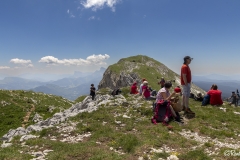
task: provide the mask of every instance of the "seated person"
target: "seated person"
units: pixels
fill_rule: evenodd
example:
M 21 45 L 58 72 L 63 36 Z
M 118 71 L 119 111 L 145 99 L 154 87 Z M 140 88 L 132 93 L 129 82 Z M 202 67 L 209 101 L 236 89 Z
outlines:
M 201 106 L 205 106 L 209 104 L 210 102 L 210 96 L 211 95 L 207 94 L 203 97 L 202 104 Z M 210 89 L 211 90 L 213 90 L 214 84 L 213 84 Z
M 231 97 L 230 97 L 226 100 L 232 99 L 232 101 L 228 104 L 232 105 L 233 103 L 236 107 L 237 105 L 237 101 L 238 97 L 236 93 L 234 92 L 233 91 Z
M 130 94 L 138 94 L 139 93 L 138 90 L 137 86 L 137 82 L 134 82 L 130 89 Z
M 149 90 L 148 83 L 149 82 L 145 81 L 143 82 L 142 91 L 142 98 L 144 98 L 146 100 L 155 100 L 155 98 L 151 96 L 151 91 Z
M 139 90 L 139 94 L 141 97 L 142 93 L 142 89 L 143 83 L 145 81 L 148 81 L 144 78 L 143 77 L 142 82 L 140 85 Z
M 218 89 L 217 85 L 215 84 L 213 84 L 212 87 L 207 93 L 210 97 L 210 104 L 213 105 L 222 105 L 223 103 L 221 96 L 222 92 L 219 90 Z
M 163 85 L 165 86 L 159 90 L 156 97 L 156 103 L 160 100 L 169 100 L 170 102 L 171 98 L 172 98 L 178 93 L 174 92 L 171 95 L 170 91 L 169 91 L 172 86 L 172 83 L 171 82 L 167 82 Z M 172 106 L 171 105 L 171 110 L 174 117 L 176 121 L 181 122 L 179 113 L 175 111 L 174 110 Z

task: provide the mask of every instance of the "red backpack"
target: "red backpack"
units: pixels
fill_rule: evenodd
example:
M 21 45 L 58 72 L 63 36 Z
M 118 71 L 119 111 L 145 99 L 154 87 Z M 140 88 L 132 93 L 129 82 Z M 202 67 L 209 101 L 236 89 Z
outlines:
M 170 119 L 172 117 L 172 113 L 170 107 L 170 101 L 164 100 L 159 100 L 155 105 L 155 107 L 153 109 L 154 114 L 151 120 L 152 123 L 157 124 L 157 122 L 162 122 L 167 123 Z

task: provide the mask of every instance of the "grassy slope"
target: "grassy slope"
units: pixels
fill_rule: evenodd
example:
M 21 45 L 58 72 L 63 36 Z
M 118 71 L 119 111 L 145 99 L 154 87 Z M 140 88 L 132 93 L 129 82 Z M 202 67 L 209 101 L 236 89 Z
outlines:
M 92 160 L 101 159 L 117 159 L 121 160 L 130 159 L 136 159 L 140 156 L 147 160 L 149 155 L 152 159 L 165 158 L 172 154 L 176 154 L 181 159 L 197 159 L 201 160 L 212 159 L 236 159 L 239 157 L 225 157 L 223 153 L 227 148 L 221 148 L 218 155 L 209 156 L 203 151 L 207 149 L 215 151 L 215 143 L 207 142 L 202 145 L 193 139 L 187 139 L 179 134 L 183 129 L 198 133 L 200 135 L 206 137 L 217 138 L 222 142 L 227 139 L 229 143 L 239 142 L 240 129 L 238 124 L 239 115 L 234 114 L 233 111 L 240 112 L 240 108 L 237 108 L 229 106 L 222 106 L 228 109 L 224 112 L 217 107 L 213 106 L 200 107 L 201 103 L 191 100 L 190 103 L 191 108 L 196 112 L 196 118 L 192 119 L 184 126 L 179 126 L 176 122 L 171 122 L 171 125 L 175 128 L 170 132 L 165 127 L 160 124 L 156 125 L 151 124 L 150 120 L 152 115 L 151 103 L 141 100 L 138 102 L 143 104 L 139 108 L 134 105 L 130 105 L 129 107 L 119 106 L 112 106 L 100 107 L 98 110 L 91 113 L 82 113 L 68 120 L 77 123 L 76 130 L 70 132 L 72 136 L 89 132 L 92 134 L 89 138 L 85 138 L 83 142 L 73 144 L 50 140 L 49 136 L 55 136 L 60 139 L 61 135 L 55 127 L 47 129 L 35 134 L 42 137 L 38 139 L 30 139 L 25 143 L 33 148 L 36 146 L 36 151 L 47 149 L 51 149 L 55 151 L 49 153 L 47 157 L 49 160 L 62 159 L 94 159 Z M 19 136 L 14 139 L 14 145 L 11 147 L 0 149 L 0 159 L 30 159 L 30 156 L 26 152 L 30 149 L 27 147 L 21 147 L 19 143 Z M 158 149 L 165 146 L 165 145 L 175 150 L 175 152 L 169 153 L 165 152 L 161 153 L 150 153 L 151 148 Z M 134 100 L 137 98 L 130 95 L 125 94 L 125 96 L 129 102 Z M 115 149 L 126 154 L 121 155 L 113 151 Z M 124 113 L 132 118 L 123 118 Z M 114 121 L 121 121 L 121 124 L 118 124 Z M 24 151 L 20 155 L 18 150 L 19 150 Z M 191 150 L 192 147 L 198 147 L 194 150 Z M 78 99 L 81 101 L 83 97 Z M 110 149 L 111 146 L 113 150 Z
M 1 116 L 0 123 L 0 137 L 7 133 L 10 129 L 14 129 L 22 126 L 23 123 L 26 127 L 34 122 L 31 121 L 36 112 L 37 113 L 40 114 L 43 118 L 44 119 L 48 119 L 46 118 L 52 117 L 53 114 L 60 111 L 60 109 L 65 109 L 70 108 L 73 102 L 70 101 L 58 96 L 44 94 L 40 93 L 36 93 L 31 91 L 15 90 L 0 90 L 0 112 Z M 35 110 L 31 112 L 28 122 L 23 122 L 26 115 L 34 106 Z M 50 106 L 54 106 L 55 108 L 52 113 L 48 112 L 49 105 Z

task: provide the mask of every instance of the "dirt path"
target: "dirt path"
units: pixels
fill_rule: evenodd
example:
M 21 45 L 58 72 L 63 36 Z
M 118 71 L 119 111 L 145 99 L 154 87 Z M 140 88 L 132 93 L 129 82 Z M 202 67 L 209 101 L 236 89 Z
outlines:
M 35 107 L 32 103 L 32 107 L 28 113 L 27 111 L 25 118 L 24 116 L 24 121 L 22 123 L 22 127 L 25 128 L 25 124 L 29 121 L 29 118 L 31 114 L 35 109 Z

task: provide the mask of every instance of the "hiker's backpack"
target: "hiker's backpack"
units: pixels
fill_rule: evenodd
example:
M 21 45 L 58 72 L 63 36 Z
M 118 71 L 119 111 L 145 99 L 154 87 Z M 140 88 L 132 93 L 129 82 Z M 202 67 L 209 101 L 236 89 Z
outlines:
M 121 91 L 118 87 L 117 89 L 114 89 L 111 94 L 113 96 L 117 95 L 121 93 Z
M 170 107 L 170 101 L 164 100 L 159 100 L 158 102 L 153 105 L 154 114 L 151 120 L 152 123 L 156 124 L 158 122 L 165 122 L 167 123 L 170 119 L 172 117 L 172 113 Z
M 202 104 L 202 106 L 205 106 L 210 103 L 210 95 L 206 94 L 203 99 Z

